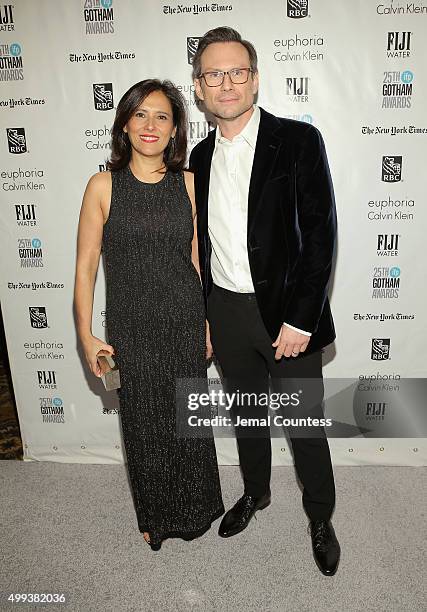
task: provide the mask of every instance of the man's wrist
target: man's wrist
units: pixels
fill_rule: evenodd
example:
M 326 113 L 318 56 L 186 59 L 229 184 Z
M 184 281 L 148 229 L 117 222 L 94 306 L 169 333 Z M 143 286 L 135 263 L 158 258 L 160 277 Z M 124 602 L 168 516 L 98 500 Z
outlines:
M 304 330 L 302 330 L 286 322 L 283 322 L 283 325 L 285 325 L 291 329 L 309 337 L 312 335 L 311 332 L 308 332 Z

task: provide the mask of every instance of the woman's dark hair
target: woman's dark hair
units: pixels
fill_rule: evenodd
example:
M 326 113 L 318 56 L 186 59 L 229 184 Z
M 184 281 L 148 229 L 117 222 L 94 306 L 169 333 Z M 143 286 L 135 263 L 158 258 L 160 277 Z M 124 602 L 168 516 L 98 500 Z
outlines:
M 156 91 L 161 91 L 168 99 L 172 107 L 174 125 L 176 129 L 175 137 L 171 139 L 164 152 L 164 162 L 167 169 L 173 172 L 178 172 L 184 168 L 187 151 L 187 115 L 184 97 L 170 80 L 147 79 L 133 85 L 122 97 L 118 104 L 115 119 L 112 130 L 111 149 L 111 156 L 106 165 L 107 170 L 115 171 L 124 168 L 129 162 L 131 158 L 131 146 L 128 134 L 122 130 L 141 103 L 147 96 Z

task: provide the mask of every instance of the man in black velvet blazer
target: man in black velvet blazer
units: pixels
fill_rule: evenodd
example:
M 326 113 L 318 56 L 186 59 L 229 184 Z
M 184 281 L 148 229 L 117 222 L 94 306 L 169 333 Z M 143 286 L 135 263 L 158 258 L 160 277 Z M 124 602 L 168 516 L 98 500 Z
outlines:
M 327 293 L 336 233 L 336 216 L 333 189 L 323 140 L 319 131 L 310 124 L 276 117 L 253 104 L 258 87 L 257 56 L 252 45 L 231 28 L 221 27 L 207 32 L 201 40 L 193 62 L 193 72 L 196 94 L 217 121 L 218 127 L 192 150 L 189 168 L 194 172 L 200 269 L 210 329 L 210 339 L 226 381 L 234 390 L 268 392 L 269 381 L 280 390 L 287 390 L 286 381 L 309 379 L 310 406 L 300 416 L 324 417 L 322 408 L 323 392 L 321 349 L 333 341 L 335 334 Z M 314 559 L 324 575 L 333 575 L 338 567 L 340 548 L 330 520 L 335 502 L 335 488 L 328 443 L 323 427 L 313 427 L 303 435 L 289 431 L 297 473 L 303 488 L 303 505 L 309 517 Z M 245 529 L 256 511 L 270 504 L 271 445 L 268 427 L 246 428 L 235 426 L 245 493 L 224 516 L 219 529 L 221 537 L 230 537 Z M 267 409 L 246 406 L 240 416 L 265 417 Z

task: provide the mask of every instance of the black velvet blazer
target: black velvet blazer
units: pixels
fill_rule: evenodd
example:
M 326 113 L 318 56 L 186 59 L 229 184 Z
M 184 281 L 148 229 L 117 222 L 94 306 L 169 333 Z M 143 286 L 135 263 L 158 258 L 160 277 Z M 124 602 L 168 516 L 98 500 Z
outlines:
M 322 348 L 334 340 L 335 332 L 327 293 L 336 233 L 336 213 L 333 188 L 323 140 L 319 130 L 307 123 L 276 117 L 260 108 L 261 116 L 249 189 L 248 206 L 247 248 L 250 268 L 260 314 L 273 342 L 277 337 L 282 323 L 286 322 L 312 334 L 306 353 Z M 208 233 L 208 200 L 211 162 L 215 143 L 215 129 L 204 140 L 196 145 L 190 156 L 190 169 L 195 175 L 195 185 L 199 256 L 205 303 L 212 287 L 212 278 L 210 266 L 211 245 Z

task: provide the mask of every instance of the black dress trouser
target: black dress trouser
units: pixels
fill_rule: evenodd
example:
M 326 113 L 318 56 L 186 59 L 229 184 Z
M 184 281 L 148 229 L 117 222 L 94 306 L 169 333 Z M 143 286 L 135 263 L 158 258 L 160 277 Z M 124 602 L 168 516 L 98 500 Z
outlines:
M 276 362 L 270 337 L 261 318 L 254 294 L 234 293 L 214 285 L 208 299 L 208 316 L 214 352 L 219 362 L 225 382 L 226 392 L 236 391 L 260 394 L 268 393 L 270 384 L 272 391 L 284 392 L 301 391 L 302 379 L 310 379 L 304 387 L 304 405 L 286 414 L 291 417 L 301 417 L 324 418 L 322 403 L 324 390 L 323 385 L 321 351 L 294 358 L 284 358 Z M 323 427 L 309 427 L 301 429 L 289 427 L 288 432 L 292 446 L 296 471 L 303 488 L 303 506 L 311 520 L 329 520 L 335 504 L 335 485 L 328 443 Z M 235 427 L 240 463 L 244 481 L 245 493 L 258 498 L 269 490 L 271 471 L 271 444 L 269 427 Z M 233 416 L 262 418 L 267 416 L 269 406 L 255 405 L 249 401 L 233 411 Z

